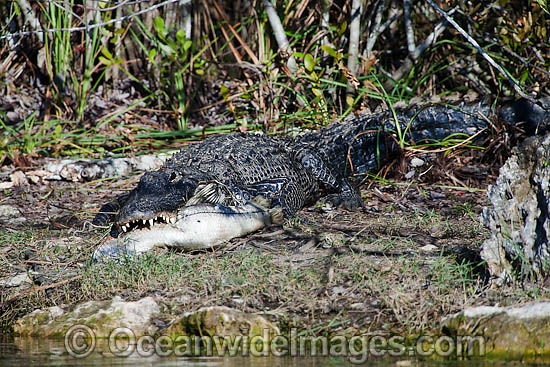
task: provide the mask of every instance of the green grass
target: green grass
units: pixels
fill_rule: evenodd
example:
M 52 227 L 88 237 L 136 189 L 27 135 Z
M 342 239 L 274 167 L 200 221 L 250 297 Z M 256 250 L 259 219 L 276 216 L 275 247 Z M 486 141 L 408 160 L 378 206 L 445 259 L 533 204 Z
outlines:
M 53 115 L 42 121 L 35 114 L 29 114 L 21 125 L 7 127 L 5 116 L 0 115 L 0 123 L 5 130 L 0 147 L 0 157 L 13 157 L 17 154 L 102 156 L 106 151 L 122 155 L 130 144 L 137 150 L 164 147 L 163 138 L 176 142 L 202 138 L 202 132 L 188 130 L 193 110 L 206 103 L 225 101 L 227 114 L 234 117 L 235 123 L 207 129 L 206 133 L 231 132 L 245 125 L 248 130 L 283 131 L 294 128 L 318 128 L 362 109 L 367 102 L 382 101 L 391 107 L 394 103 L 427 93 L 445 95 L 464 87 L 460 74 L 447 72 L 471 59 L 471 48 L 461 41 L 442 37 L 417 60 L 413 69 L 389 88 L 383 88 L 389 80 L 386 56 L 376 54 L 379 60 L 356 76 L 358 83 L 352 96 L 346 92 L 352 79 L 344 72 L 347 24 L 341 11 L 331 10 L 331 22 L 326 35 L 326 44 L 320 36 L 320 22 L 303 22 L 291 18 L 299 5 L 294 2 L 282 2 L 279 10 L 286 13 L 285 25 L 300 71 L 294 76 L 283 71 L 284 58 L 278 53 L 263 6 L 235 17 L 222 5 L 221 12 L 212 19 L 203 13 L 196 15 L 201 19 L 202 37 L 186 39 L 184 30 L 169 22 L 170 17 L 161 11 L 153 22 L 145 22 L 143 17 L 133 17 L 134 27 L 125 22 L 93 29 L 88 32 L 59 31 L 46 35 L 45 64 L 48 77 L 53 81 L 60 75 L 70 93 L 53 83 L 48 91 L 52 94 Z M 101 87 L 106 91 L 116 90 L 116 81 L 108 77 L 116 70 L 140 87 L 143 94 L 124 107 L 113 107 L 110 113 L 90 121 L 89 96 Z M 77 16 L 63 8 L 76 6 L 72 0 L 64 5 L 45 2 L 36 14 L 46 28 L 68 28 L 82 25 Z M 443 140 L 412 147 L 405 137 L 412 120 L 394 124 L 399 147 L 409 149 L 450 150 L 458 145 L 467 149 L 480 149 L 467 141 L 467 136 L 450 136 Z M 166 111 L 160 118 L 175 130 L 158 130 L 144 124 L 126 121 L 128 115 L 140 115 L 143 103 L 148 107 Z M 104 9 L 93 14 L 80 14 L 84 19 L 90 15 L 95 23 L 107 21 L 120 14 Z M 219 87 L 221 96 L 219 101 L 205 101 L 204 91 Z M 21 16 L 15 5 L 9 9 L 13 17 Z M 119 127 L 130 128 L 128 132 L 115 132 Z M 138 59 L 128 60 L 127 50 Z M 233 85 L 228 88 L 219 84 L 223 81 Z M 130 9 L 121 7 L 122 14 Z M 450 84 L 452 88 L 438 87 Z
M 412 210 L 400 215 L 374 215 L 342 213 L 336 216 L 304 212 L 302 220 L 295 220 L 285 225 L 286 232 L 261 239 L 248 238 L 246 243 L 235 249 L 188 253 L 160 249 L 140 257 L 102 263 L 92 263 L 90 256 L 103 234 L 91 232 L 80 238 L 69 232 L 47 229 L 0 233 L 0 248 L 13 247 L 9 252 L 0 252 L 0 267 L 9 271 L 0 278 L 29 271 L 34 280 L 46 275 L 47 281 L 32 286 L 60 283 L 47 290 L 33 291 L 0 311 L 1 327 L 6 328 L 19 317 L 35 309 L 62 304 L 69 306 L 89 300 L 106 300 L 118 295 L 130 301 L 153 295 L 163 303 L 163 316 L 167 319 L 204 306 L 224 305 L 248 311 L 265 312 L 285 330 L 295 326 L 314 335 L 336 332 L 353 335 L 374 330 L 387 330 L 415 335 L 435 329 L 441 316 L 479 302 L 508 302 L 512 299 L 522 301 L 545 296 L 545 290 L 507 286 L 498 293 L 492 293 L 477 275 L 476 264 L 461 262 L 450 249 L 456 246 L 477 247 L 484 234 L 472 230 L 480 224 L 474 216 Z M 425 245 L 423 238 L 429 237 L 430 227 L 442 223 L 452 229 L 460 225 L 461 231 L 448 230 L 443 238 L 434 240 L 439 250 L 428 252 L 419 249 Z M 22 292 L 17 288 L 2 289 L 0 302 L 4 302 Z M 300 248 L 313 238 L 317 238 L 317 245 L 304 251 Z M 82 278 L 66 283 L 62 283 L 75 276 Z M 270 250 L 261 250 L 263 242 Z M 332 251 L 349 247 L 349 251 Z M 38 262 L 26 263 L 27 258 Z M 367 252 L 378 251 L 378 256 Z M 394 188 L 396 197 L 401 194 Z

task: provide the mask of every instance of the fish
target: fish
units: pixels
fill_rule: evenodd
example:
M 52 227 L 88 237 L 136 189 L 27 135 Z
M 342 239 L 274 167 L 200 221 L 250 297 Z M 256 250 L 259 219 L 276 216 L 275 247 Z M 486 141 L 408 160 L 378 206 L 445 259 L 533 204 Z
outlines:
M 268 226 L 283 223 L 283 214 L 281 206 L 270 208 L 271 201 L 263 196 L 258 196 L 242 205 L 225 205 L 217 203 L 202 203 L 186 206 L 178 210 L 175 218 L 173 217 L 165 223 L 158 223 L 151 221 L 150 226 L 125 232 L 116 238 L 109 238 L 95 250 L 93 256 L 94 260 L 114 257 L 118 257 L 122 254 L 133 255 L 139 255 L 150 251 L 154 248 L 162 246 L 186 250 L 201 250 L 213 248 L 236 237 L 240 237 Z

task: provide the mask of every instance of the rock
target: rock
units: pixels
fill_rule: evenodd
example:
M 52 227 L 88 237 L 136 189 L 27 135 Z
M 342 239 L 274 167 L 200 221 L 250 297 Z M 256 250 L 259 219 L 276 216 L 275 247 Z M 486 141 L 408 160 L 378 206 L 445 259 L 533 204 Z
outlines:
M 521 277 L 544 278 L 550 269 L 550 250 L 549 246 L 550 222 L 550 133 L 543 137 L 539 136 L 530 137 L 513 150 L 513 154 L 501 168 L 500 173 L 495 185 L 488 186 L 488 198 L 491 204 L 483 210 L 482 219 L 484 223 L 491 231 L 491 237 L 484 242 L 481 256 L 487 263 L 490 274 L 502 281 L 508 280 L 515 271 Z
M 433 252 L 439 250 L 439 248 L 437 246 L 430 244 L 423 246 L 419 248 L 420 251 L 427 252 Z
M 245 313 L 228 307 L 220 306 L 202 308 L 194 312 L 188 313 L 179 319 L 173 322 L 166 332 L 173 336 L 181 335 L 220 336 L 233 336 L 240 335 L 253 337 L 267 335 L 271 338 L 280 334 L 280 330 L 276 325 L 259 315 Z
M 16 187 L 21 186 L 28 186 L 29 184 L 25 174 L 20 171 L 16 171 L 9 175 L 11 176 L 10 177 L 11 181 Z
M 151 335 L 158 330 L 153 321 L 153 316 L 159 312 L 159 306 L 150 296 L 134 302 L 126 302 L 119 297 L 115 297 L 109 301 L 91 301 L 78 305 L 73 311 L 68 311 L 56 306 L 45 309 L 36 310 L 20 319 L 14 324 L 14 331 L 17 335 L 26 336 L 55 337 L 63 337 L 70 328 L 76 325 L 86 325 L 92 329 L 96 337 L 108 337 L 113 329 L 123 327 L 130 328 L 137 337 L 144 335 Z
M 521 359 L 522 361 L 547 360 L 550 356 L 550 302 L 535 302 L 523 306 L 503 307 L 479 306 L 466 309 L 462 312 L 447 316 L 441 322 L 441 329 L 442 333 L 454 339 L 460 336 L 467 336 L 479 344 L 472 343 L 477 349 L 481 346 L 483 354 L 488 358 L 497 357 L 501 359 Z M 465 354 L 469 350 L 464 350 Z
M 63 160 L 53 159 L 46 159 L 42 170 L 41 177 L 48 180 L 64 180 L 76 182 L 87 181 L 109 177 L 117 177 L 126 175 L 136 170 L 142 170 L 147 171 L 159 168 L 171 155 L 171 153 L 160 153 L 153 155 L 145 155 L 136 157 L 118 158 L 105 159 L 97 161 L 81 159 L 76 161 L 68 159 Z
M 14 183 L 10 181 L 11 182 L 0 182 L 0 190 L 9 189 L 13 187 L 14 185 Z
M 413 168 L 414 166 L 414 168 L 423 166 L 425 163 L 425 161 L 417 157 L 415 157 L 411 159 L 410 163 Z
M 416 171 L 412 170 L 410 171 L 405 174 L 405 178 L 408 179 L 410 179 L 414 177 L 416 173 Z
M 20 217 L 21 215 L 20 211 L 15 207 L 10 205 L 0 205 L 0 219 L 6 219 Z
M 21 285 L 23 284 L 21 283 L 27 283 L 28 285 L 32 285 L 32 281 L 29 277 L 27 273 L 20 273 L 16 275 L 5 279 L 0 279 L 0 286 L 5 287 L 17 287 Z

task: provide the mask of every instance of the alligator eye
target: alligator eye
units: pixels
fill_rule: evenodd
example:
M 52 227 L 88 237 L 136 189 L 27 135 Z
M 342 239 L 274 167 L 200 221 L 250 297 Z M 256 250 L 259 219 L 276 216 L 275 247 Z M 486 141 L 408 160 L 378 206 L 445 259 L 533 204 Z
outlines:
M 175 180 L 177 178 L 177 174 L 175 172 L 171 172 L 169 179 L 171 182 Z

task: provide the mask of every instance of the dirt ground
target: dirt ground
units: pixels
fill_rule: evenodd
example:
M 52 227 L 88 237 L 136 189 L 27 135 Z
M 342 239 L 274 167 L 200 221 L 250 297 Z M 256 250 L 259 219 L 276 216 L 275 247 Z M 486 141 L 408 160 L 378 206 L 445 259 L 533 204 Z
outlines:
M 134 185 L 140 173 L 128 177 L 84 183 L 54 181 L 22 182 L 21 186 L 3 190 L 0 200 L 2 209 L 0 240 L 0 325 L 6 331 L 16 319 L 37 308 L 63 304 L 71 306 L 83 301 L 109 299 L 116 295 L 132 301 L 152 294 L 164 305 L 160 322 L 166 324 L 176 315 L 205 306 L 225 305 L 249 312 L 261 313 L 278 323 L 281 328 L 300 327 L 317 334 L 337 332 L 352 335 L 363 333 L 391 334 L 400 332 L 412 335 L 437 330 L 440 317 L 471 305 L 513 304 L 545 296 L 545 290 L 529 284 L 513 285 L 498 289 L 492 288 L 478 253 L 482 242 L 489 236 L 478 218 L 487 197 L 483 189 L 466 190 L 437 185 L 423 184 L 413 178 L 407 182 L 384 182 L 366 181 L 361 186 L 366 208 L 360 213 L 331 208 L 321 203 L 305 209 L 281 226 L 274 226 L 208 251 L 188 253 L 165 249 L 138 258 L 106 263 L 92 263 L 92 251 L 107 235 L 107 228 L 91 228 L 89 223 L 101 205 Z M 6 166 L 0 174 L 0 181 L 7 181 L 14 170 Z

